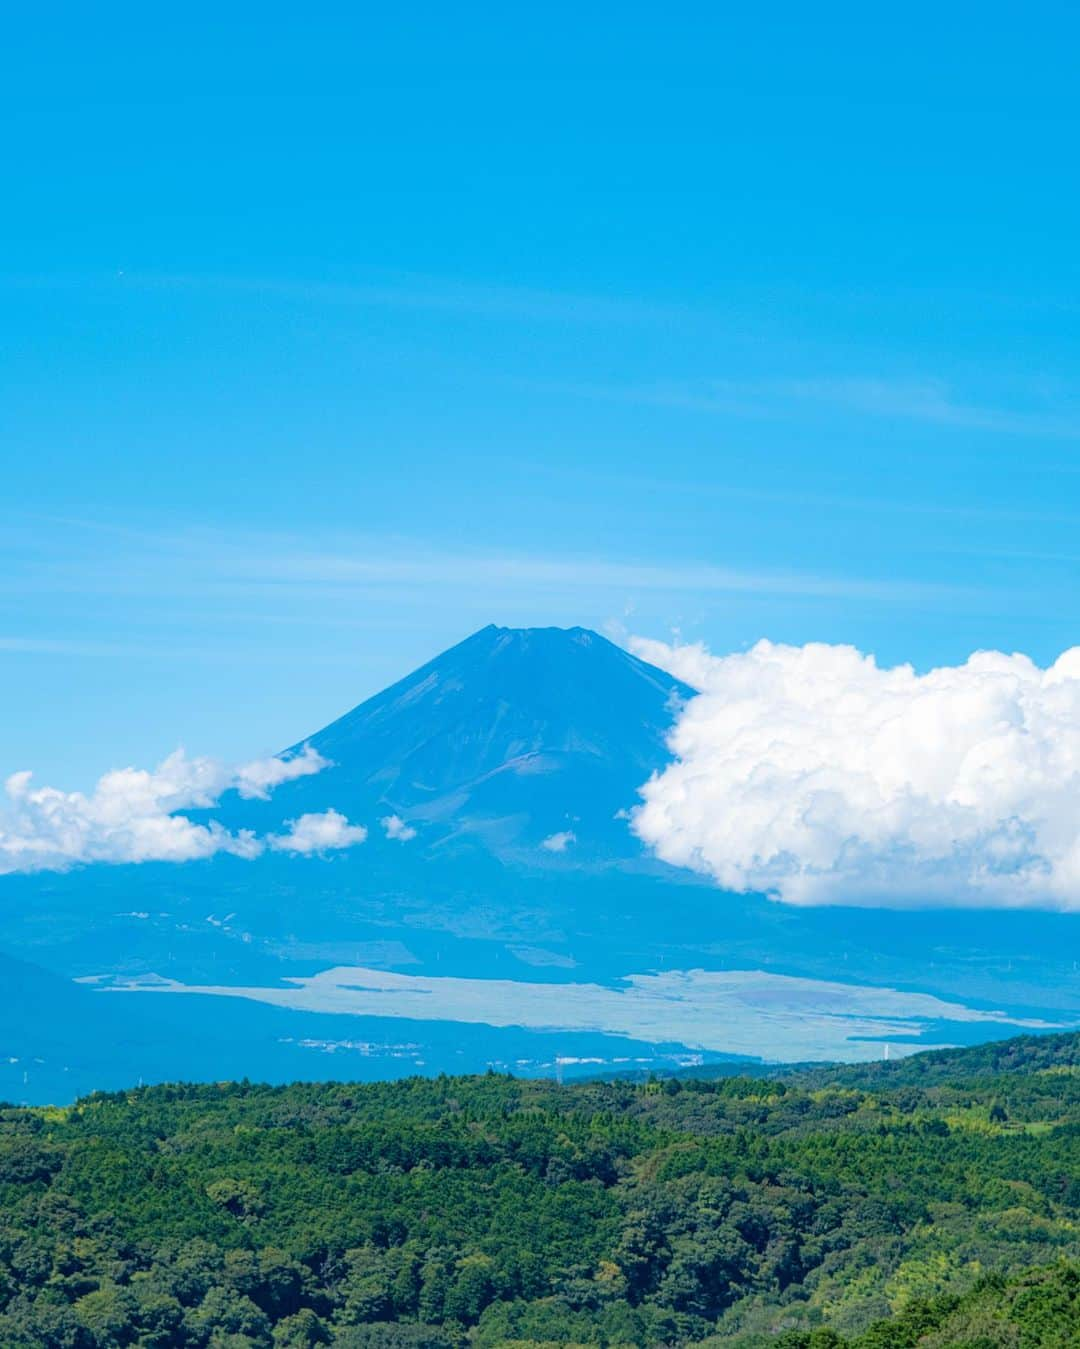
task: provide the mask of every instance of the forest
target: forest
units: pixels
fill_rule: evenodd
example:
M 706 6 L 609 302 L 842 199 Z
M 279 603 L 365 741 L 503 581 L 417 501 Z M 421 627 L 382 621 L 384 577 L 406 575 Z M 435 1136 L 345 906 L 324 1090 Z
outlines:
M 109 1349 L 127 1345 L 202 1349 L 286 1349 L 331 1344 L 360 1349 L 533 1349 L 542 1345 L 730 1345 L 750 1349 L 903 1349 L 949 1345 L 1028 1348 L 1080 1344 L 1080 1036 L 1026 1038 L 866 1067 L 795 1070 L 771 1076 L 695 1076 L 563 1084 L 495 1075 L 376 1083 L 168 1085 L 87 1097 L 67 1108 L 0 1108 L 0 1344 L 7 1349 Z

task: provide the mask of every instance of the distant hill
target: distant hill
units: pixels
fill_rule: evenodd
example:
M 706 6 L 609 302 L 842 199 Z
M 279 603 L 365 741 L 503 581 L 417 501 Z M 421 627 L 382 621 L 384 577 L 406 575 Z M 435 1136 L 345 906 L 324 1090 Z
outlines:
M 1060 1071 L 1080 1073 L 1080 1032 L 1018 1036 L 961 1047 L 920 1051 L 903 1058 L 850 1065 L 834 1063 L 734 1063 L 730 1068 L 708 1063 L 661 1073 L 636 1070 L 618 1074 L 594 1074 L 598 1080 L 626 1080 L 673 1079 L 685 1083 L 714 1080 L 720 1072 L 795 1083 L 804 1088 L 845 1085 L 862 1091 L 889 1090 L 905 1086 L 929 1087 L 939 1084 L 954 1084 L 1008 1075 Z
M 1080 1071 L 1080 1032 L 1033 1036 L 1021 1036 L 953 1049 L 924 1051 L 899 1060 L 825 1069 L 819 1067 L 794 1069 L 806 1081 L 841 1082 L 867 1090 L 886 1089 L 902 1085 L 928 1086 L 939 1083 L 1062 1069 Z

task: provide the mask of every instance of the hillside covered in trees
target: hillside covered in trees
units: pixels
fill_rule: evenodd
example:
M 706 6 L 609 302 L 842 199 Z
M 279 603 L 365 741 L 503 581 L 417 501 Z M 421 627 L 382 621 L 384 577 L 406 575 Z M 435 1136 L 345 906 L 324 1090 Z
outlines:
M 1074 1345 L 1080 1343 L 1080 1039 L 1060 1035 L 918 1057 L 890 1065 L 781 1076 L 558 1085 L 503 1077 L 415 1079 L 383 1084 L 166 1086 L 86 1098 L 70 1108 L 0 1110 L 0 1346 L 90 1349 L 129 1345 L 205 1349 L 333 1344 L 363 1347 L 729 1344 L 795 1349 Z

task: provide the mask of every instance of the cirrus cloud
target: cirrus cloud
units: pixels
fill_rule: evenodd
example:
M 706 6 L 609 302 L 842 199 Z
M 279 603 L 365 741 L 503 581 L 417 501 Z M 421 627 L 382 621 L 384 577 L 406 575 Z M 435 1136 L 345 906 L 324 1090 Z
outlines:
M 126 768 L 104 774 L 89 794 L 33 785 L 31 772 L 16 772 L 4 782 L 6 801 L 0 803 L 0 874 L 46 870 L 62 870 L 81 863 L 187 862 L 225 853 L 248 859 L 259 856 L 267 848 L 305 854 L 362 842 L 367 833 L 334 811 L 303 816 L 284 834 L 262 839 L 249 830 L 230 831 L 216 821 L 200 823 L 179 812 L 212 808 L 226 791 L 234 790 L 244 799 L 264 799 L 283 782 L 319 772 L 330 763 L 309 746 L 291 757 L 261 760 L 234 767 L 206 757 L 190 757 L 179 749 L 153 770 Z M 324 841 L 318 847 L 311 841 L 320 835 Z
M 668 742 L 675 761 L 641 788 L 642 803 L 633 814 L 633 829 L 662 859 L 710 875 L 727 890 L 764 892 L 792 904 L 1041 907 L 1080 911 L 1080 648 L 1073 648 L 1044 670 L 1024 655 L 979 651 L 963 664 L 919 674 L 909 665 L 886 669 L 853 647 L 817 644 L 795 647 L 762 641 L 745 653 L 716 657 L 703 648 L 634 640 L 634 651 L 700 690 L 681 710 Z

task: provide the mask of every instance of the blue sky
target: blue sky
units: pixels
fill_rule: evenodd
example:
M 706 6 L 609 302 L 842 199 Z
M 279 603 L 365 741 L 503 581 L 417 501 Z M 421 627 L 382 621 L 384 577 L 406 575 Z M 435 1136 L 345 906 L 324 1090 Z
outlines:
M 674 629 L 723 653 L 757 639 L 845 641 L 923 669 L 992 646 L 1051 660 L 1080 636 L 1080 359 L 1075 12 L 1065 6 L 751 7 L 414 7 L 397 16 L 366 5 L 186 7 L 165 13 L 116 4 L 9 14 L 0 77 L 9 197 L 0 221 L 0 558 L 0 774 L 27 767 L 65 787 L 176 747 L 237 758 L 285 746 L 484 622 L 578 624 L 665 637 Z

